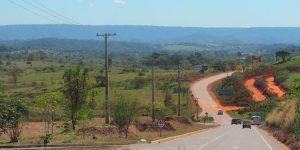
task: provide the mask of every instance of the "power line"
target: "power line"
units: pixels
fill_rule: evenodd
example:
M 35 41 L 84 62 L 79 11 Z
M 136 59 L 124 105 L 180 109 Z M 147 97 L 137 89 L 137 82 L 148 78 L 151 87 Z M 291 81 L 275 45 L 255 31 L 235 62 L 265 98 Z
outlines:
M 26 0 L 21 0 L 28 5 L 29 5 L 34 8 L 37 9 L 45 14 L 50 16 L 55 19 L 59 22 L 70 24 L 72 24 L 72 22 L 67 21 L 69 20 L 62 19 L 58 17 L 55 15 L 54 15 L 46 10 L 42 8 L 41 8 L 35 4 L 31 2 Z
M 76 21 L 61 14 L 53 9 L 49 8 L 43 4 L 38 1 L 39 0 L 34 0 L 34 3 L 40 6 L 41 7 L 42 7 L 48 11 L 49 12 L 51 12 L 64 19 L 65 20 L 70 21 L 68 22 L 72 22 L 72 24 L 80 24 L 76 22 L 78 21 Z
M 56 23 L 56 21 L 51 18 L 47 17 L 44 16 L 38 13 L 27 8 L 20 4 L 13 2 L 15 1 L 9 0 L 8 1 L 14 5 L 19 7 L 31 13 L 44 19 L 53 23 Z
M 105 122 L 106 124 L 110 124 L 110 110 L 109 93 L 109 64 L 108 60 L 109 56 L 108 49 L 108 37 L 112 36 L 116 36 L 116 33 L 111 34 L 111 33 L 98 34 L 98 32 L 96 36 L 100 36 L 104 37 L 105 41 L 104 40 L 105 44 L 105 78 L 106 82 L 105 93 Z

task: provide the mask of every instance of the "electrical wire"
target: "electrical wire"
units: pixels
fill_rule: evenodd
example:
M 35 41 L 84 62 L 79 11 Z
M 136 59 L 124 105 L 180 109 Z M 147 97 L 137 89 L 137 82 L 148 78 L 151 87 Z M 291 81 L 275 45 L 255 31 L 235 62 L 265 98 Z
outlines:
M 49 21 L 53 23 L 56 23 L 56 21 L 48 17 L 46 17 L 38 13 L 27 8 L 22 5 L 15 2 L 11 0 L 8 0 L 8 2 L 10 2 L 12 4 L 25 10 L 28 12 L 30 12 L 30 13 L 40 17 L 44 19 L 45 20 Z
M 65 18 L 63 19 L 70 21 L 68 22 L 72 22 L 72 24 L 80 24 L 78 22 L 70 18 L 66 17 L 53 9 L 49 8 L 43 4 L 38 1 L 39 0 L 34 0 L 33 2 L 40 6 L 41 7 L 42 7 L 48 11 L 49 12 L 51 12 L 62 18 Z
M 38 6 L 37 7 L 34 3 L 30 3 L 32 2 L 25 0 L 21 0 L 28 5 L 29 5 L 34 8 L 45 14 L 50 16 L 51 17 L 55 19 L 60 23 L 73 24 L 68 21 L 62 19 L 43 9 Z

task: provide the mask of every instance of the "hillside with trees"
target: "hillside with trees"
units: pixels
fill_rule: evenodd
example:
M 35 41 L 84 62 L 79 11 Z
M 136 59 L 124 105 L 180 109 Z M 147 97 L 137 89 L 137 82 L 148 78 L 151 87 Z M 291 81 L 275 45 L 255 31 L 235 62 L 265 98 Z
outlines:
M 239 42 L 255 44 L 277 44 L 281 43 L 286 44 L 299 44 L 300 39 L 298 35 L 300 34 L 300 28 L 294 27 L 272 27 L 250 28 L 208 28 L 186 27 L 171 27 L 149 26 L 134 26 L 124 25 L 98 26 L 76 25 L 8 25 L 6 26 L 0 26 L 0 40 L 24 40 L 46 38 L 74 39 L 83 40 L 99 39 L 95 36 L 97 32 L 114 32 L 118 33 L 118 36 L 114 37 L 113 40 L 128 42 L 154 43 L 158 44 L 167 43 L 219 43 L 221 42 L 226 43 L 239 41 Z M 18 34 L 21 32 L 22 30 L 22 34 Z

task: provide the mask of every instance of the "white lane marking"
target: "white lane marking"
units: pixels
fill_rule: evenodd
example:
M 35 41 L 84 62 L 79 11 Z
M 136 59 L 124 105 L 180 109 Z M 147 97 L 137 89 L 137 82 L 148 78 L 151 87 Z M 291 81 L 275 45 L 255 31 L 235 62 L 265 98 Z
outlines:
M 228 130 L 230 131 L 226 132 L 223 134 L 211 140 L 205 144 L 199 147 L 199 150 L 203 149 L 205 147 L 214 142 L 220 138 L 224 136 L 230 132 L 232 130 Z
M 260 131 L 257 131 L 256 127 L 254 128 L 256 132 L 261 138 L 270 150 L 274 150 L 273 149 L 263 136 L 258 132 Z

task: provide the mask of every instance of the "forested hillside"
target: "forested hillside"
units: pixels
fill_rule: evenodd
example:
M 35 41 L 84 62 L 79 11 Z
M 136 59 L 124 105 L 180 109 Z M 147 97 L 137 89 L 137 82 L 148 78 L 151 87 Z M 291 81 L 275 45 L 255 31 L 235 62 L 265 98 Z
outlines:
M 79 39 L 83 40 L 98 39 L 100 37 L 96 37 L 96 33 L 109 32 L 116 32 L 117 36 L 112 38 L 112 40 L 131 42 L 154 43 L 178 43 L 176 42 L 185 43 L 200 43 L 231 42 L 235 42 L 237 41 L 246 43 L 273 44 L 277 43 L 294 44 L 300 44 L 300 28 L 282 27 L 254 28 L 207 28 L 185 27 L 170 27 L 148 26 L 123 26 L 119 25 L 103 26 L 72 25 L 9 25 L 7 26 L 0 26 L 0 40 L 23 40 L 45 38 Z

